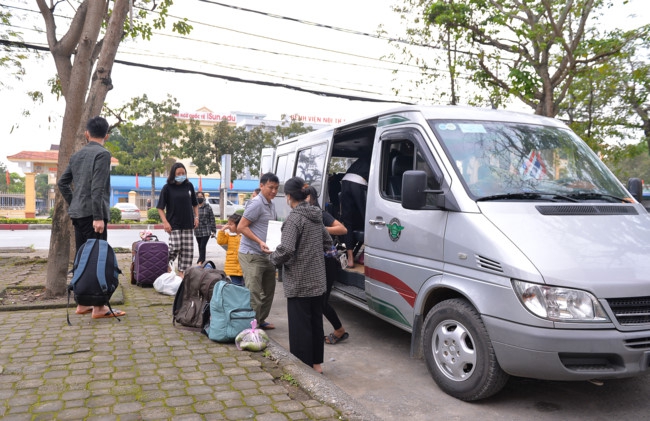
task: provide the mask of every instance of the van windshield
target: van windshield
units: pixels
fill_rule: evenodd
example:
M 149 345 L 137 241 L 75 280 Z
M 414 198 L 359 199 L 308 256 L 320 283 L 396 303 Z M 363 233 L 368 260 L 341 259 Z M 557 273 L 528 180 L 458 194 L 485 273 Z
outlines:
M 577 201 L 599 201 L 616 202 L 631 196 L 586 144 L 568 129 L 528 124 L 480 121 L 440 120 L 429 120 L 429 124 L 444 147 L 465 185 L 475 199 L 492 200 L 510 199 L 533 200 L 541 199 Z

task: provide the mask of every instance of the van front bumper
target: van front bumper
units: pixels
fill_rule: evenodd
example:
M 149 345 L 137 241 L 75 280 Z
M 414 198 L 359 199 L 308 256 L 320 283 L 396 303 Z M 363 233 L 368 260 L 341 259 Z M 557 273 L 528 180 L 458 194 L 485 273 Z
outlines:
M 648 372 L 650 363 L 650 330 L 631 332 L 621 332 L 614 329 L 551 329 L 518 324 L 484 315 L 483 320 L 488 331 L 498 361 L 502 369 L 509 374 L 515 376 L 548 380 L 565 381 L 633 377 Z

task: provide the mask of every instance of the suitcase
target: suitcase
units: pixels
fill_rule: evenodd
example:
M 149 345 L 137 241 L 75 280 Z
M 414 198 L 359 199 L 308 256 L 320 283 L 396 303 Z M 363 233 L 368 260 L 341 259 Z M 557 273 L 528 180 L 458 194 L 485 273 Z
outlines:
M 157 278 L 168 270 L 169 260 L 169 256 L 168 245 L 164 242 L 158 241 L 157 236 L 149 236 L 141 241 L 133 242 L 132 247 L 131 284 L 143 287 L 153 287 L 153 283 Z

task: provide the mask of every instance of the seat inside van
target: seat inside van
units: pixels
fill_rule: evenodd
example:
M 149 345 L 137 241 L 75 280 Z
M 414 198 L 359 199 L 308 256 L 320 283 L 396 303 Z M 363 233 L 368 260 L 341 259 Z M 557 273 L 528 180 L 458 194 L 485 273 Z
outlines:
M 397 155 L 393 157 L 391 167 L 391 174 L 388 179 L 389 193 L 394 199 L 401 199 L 402 180 L 404 172 L 412 169 L 413 163 L 413 156 Z

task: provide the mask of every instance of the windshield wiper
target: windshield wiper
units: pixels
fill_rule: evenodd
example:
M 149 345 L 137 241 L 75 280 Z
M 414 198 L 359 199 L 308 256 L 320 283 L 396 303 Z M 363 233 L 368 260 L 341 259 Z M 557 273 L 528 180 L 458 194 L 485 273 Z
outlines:
M 493 195 L 482 197 L 477 199 L 477 201 L 507 200 L 545 200 L 554 202 L 558 199 L 571 202 L 576 202 L 580 201 L 574 198 L 554 193 L 546 192 L 520 192 L 518 193 L 507 193 L 503 194 Z M 551 196 L 545 199 L 543 196 Z
M 593 192 L 580 192 L 578 193 L 571 193 L 566 195 L 570 197 L 579 200 L 589 200 L 598 199 L 605 200 L 611 202 L 628 202 L 623 198 L 612 195 Z

